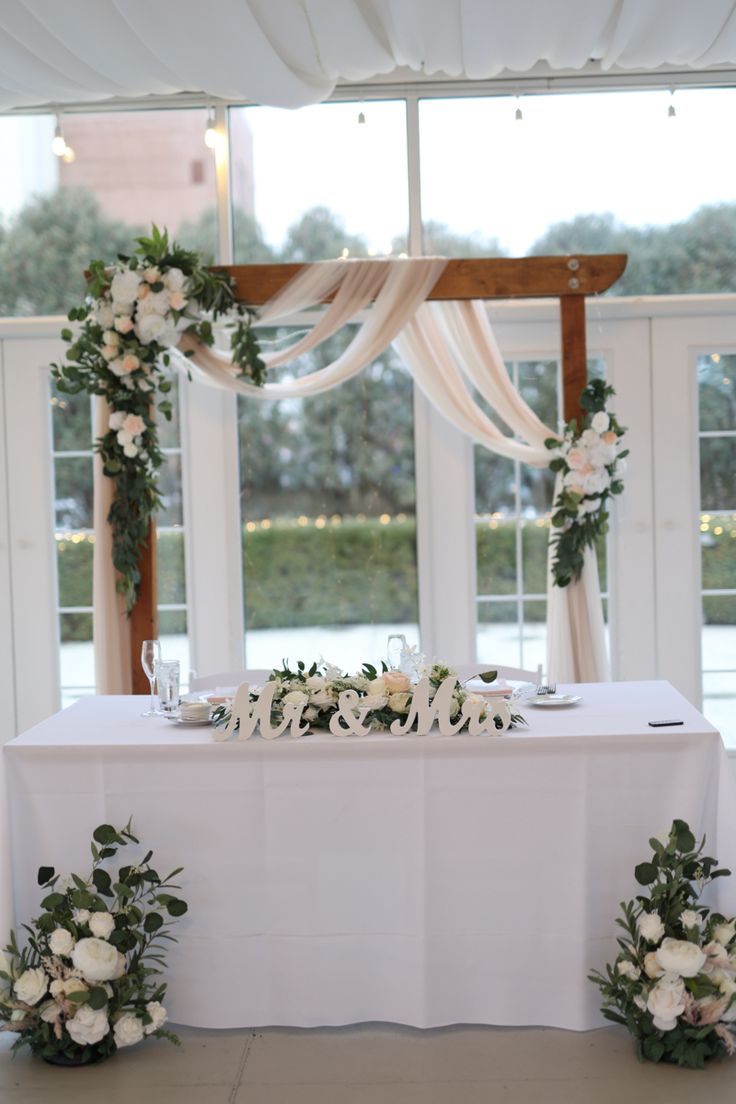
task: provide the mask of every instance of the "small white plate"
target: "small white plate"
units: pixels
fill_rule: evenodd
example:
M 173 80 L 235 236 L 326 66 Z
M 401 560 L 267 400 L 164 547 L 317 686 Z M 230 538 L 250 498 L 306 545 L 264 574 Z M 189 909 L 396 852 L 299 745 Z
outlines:
M 165 714 L 166 719 L 173 723 L 179 724 L 183 726 L 192 727 L 202 727 L 211 725 L 211 719 L 209 718 L 203 720 L 197 719 L 186 719 L 177 714 Z
M 581 695 L 554 694 L 556 695 L 544 695 L 534 696 L 524 699 L 523 705 L 530 705 L 550 707 L 559 706 L 567 706 L 575 704 L 581 700 Z

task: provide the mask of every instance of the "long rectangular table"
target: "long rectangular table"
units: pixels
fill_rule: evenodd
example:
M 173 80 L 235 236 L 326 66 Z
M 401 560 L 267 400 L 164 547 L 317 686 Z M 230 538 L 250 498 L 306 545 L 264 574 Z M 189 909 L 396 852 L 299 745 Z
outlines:
M 40 896 L 34 875 L 42 862 L 62 871 L 87 871 L 91 830 L 99 823 L 125 824 L 129 817 L 160 872 L 184 864 L 181 893 L 191 904 L 169 957 L 169 1009 L 173 1022 L 210 1027 L 341 1024 L 383 1020 L 424 1027 L 454 1023 L 535 1024 L 587 1030 L 603 1023 L 587 972 L 614 957 L 618 903 L 637 893 L 632 867 L 649 856 L 648 837 L 667 831 L 674 817 L 685 819 L 727 866 L 736 863 L 736 793 L 720 736 L 667 682 L 580 685 L 581 703 L 571 708 L 524 709 L 530 727 L 498 737 L 335 737 L 325 734 L 215 744 L 210 728 L 180 728 L 161 718 L 141 718 L 144 698 L 86 698 L 6 745 L 3 754 L 10 832 L 5 860 L 0 859 L 0 886 L 11 882 L 17 920 L 37 915 Z M 736 912 L 736 895 L 728 878 L 713 885 L 721 911 Z M 650 729 L 648 720 L 682 717 L 679 728 Z

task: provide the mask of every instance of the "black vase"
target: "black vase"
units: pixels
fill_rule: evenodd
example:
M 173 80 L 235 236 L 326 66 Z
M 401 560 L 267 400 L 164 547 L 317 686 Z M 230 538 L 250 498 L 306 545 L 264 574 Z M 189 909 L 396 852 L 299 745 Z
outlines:
M 112 1056 L 112 1054 L 95 1051 L 84 1061 L 82 1055 L 70 1057 L 62 1053 L 56 1054 L 52 1056 L 42 1056 L 44 1061 L 51 1065 L 67 1067 L 79 1067 L 93 1065 L 103 1061 Z

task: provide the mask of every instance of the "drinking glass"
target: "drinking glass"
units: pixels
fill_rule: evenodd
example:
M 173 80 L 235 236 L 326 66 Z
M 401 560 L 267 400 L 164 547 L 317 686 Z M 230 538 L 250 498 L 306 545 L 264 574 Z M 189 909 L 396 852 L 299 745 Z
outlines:
M 400 670 L 402 662 L 407 651 L 407 644 L 406 637 L 402 634 L 392 634 L 388 636 L 387 645 L 387 659 L 388 667 L 393 670 Z
M 144 671 L 149 680 L 150 686 L 150 706 L 149 710 L 143 713 L 142 716 L 155 716 L 157 711 L 154 707 L 154 685 L 161 659 L 161 650 L 159 640 L 146 640 L 142 642 L 141 657 L 141 664 Z
M 159 713 L 165 715 L 175 713 L 179 706 L 180 700 L 180 664 L 178 660 L 169 662 L 159 662 L 157 675 L 158 687 Z

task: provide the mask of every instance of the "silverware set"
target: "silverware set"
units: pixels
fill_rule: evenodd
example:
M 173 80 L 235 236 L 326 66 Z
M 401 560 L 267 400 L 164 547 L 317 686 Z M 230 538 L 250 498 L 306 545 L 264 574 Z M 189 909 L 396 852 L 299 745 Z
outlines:
M 556 692 L 556 682 L 552 682 L 546 683 L 539 684 L 536 688 L 536 696 L 543 696 L 554 695 Z

